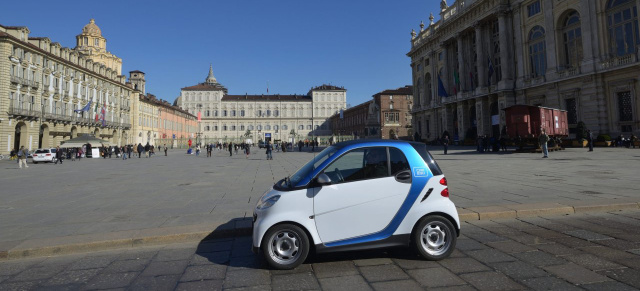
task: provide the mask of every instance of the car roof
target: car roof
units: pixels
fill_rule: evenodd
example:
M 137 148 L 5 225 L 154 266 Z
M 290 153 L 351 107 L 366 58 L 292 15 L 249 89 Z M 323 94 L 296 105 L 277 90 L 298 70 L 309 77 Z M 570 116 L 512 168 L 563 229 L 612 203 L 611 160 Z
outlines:
M 341 142 L 334 144 L 333 146 L 340 148 L 353 145 L 379 144 L 381 143 L 389 145 L 400 144 L 409 144 L 424 145 L 423 143 L 410 141 L 400 140 L 378 139 L 356 139 L 358 140 L 353 140 Z

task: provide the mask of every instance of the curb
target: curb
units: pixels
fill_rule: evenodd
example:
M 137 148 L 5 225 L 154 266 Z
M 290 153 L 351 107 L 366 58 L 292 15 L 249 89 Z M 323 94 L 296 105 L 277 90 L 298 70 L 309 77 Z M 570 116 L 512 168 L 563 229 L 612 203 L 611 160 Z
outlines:
M 180 232 L 180 228 L 172 228 L 176 232 L 171 233 L 154 235 L 148 233 L 155 230 L 143 231 L 141 236 L 137 231 L 135 236 L 125 232 L 119 239 L 117 233 L 115 238 L 73 243 L 59 243 L 46 246 L 30 247 L 17 247 L 7 250 L 0 250 L 0 262 L 28 258 L 118 249 L 177 243 L 200 242 L 251 235 L 252 233 L 251 219 L 241 219 L 232 223 L 234 225 L 225 224 L 215 227 L 207 226 L 207 228 L 216 230 L 202 231 L 192 231 Z M 459 217 L 460 221 L 469 221 L 499 219 L 508 219 L 546 215 L 562 215 L 580 213 L 615 211 L 623 210 L 640 209 L 640 202 L 630 202 L 606 204 L 607 203 L 579 203 L 580 205 L 571 206 L 554 203 L 547 203 L 458 208 Z M 184 226 L 182 229 L 197 228 L 192 226 Z

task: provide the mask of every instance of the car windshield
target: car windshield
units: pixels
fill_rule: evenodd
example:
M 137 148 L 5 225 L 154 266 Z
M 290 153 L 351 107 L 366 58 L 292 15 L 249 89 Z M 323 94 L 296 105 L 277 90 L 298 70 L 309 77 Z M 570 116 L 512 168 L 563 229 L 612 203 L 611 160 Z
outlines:
M 313 159 L 303 166 L 291 176 L 290 181 L 290 185 L 298 186 L 298 182 L 299 183 L 309 175 L 320 165 L 326 160 L 334 154 L 338 149 L 334 146 L 330 146 L 318 154 Z

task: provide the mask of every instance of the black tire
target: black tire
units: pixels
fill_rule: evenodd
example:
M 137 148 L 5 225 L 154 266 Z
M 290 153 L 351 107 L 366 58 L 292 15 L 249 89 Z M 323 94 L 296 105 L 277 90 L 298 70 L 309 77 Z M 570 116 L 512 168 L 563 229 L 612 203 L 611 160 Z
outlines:
M 261 245 L 263 256 L 270 266 L 275 269 L 284 270 L 294 269 L 304 262 L 309 253 L 310 245 L 309 240 L 304 230 L 297 226 L 289 224 L 281 224 L 273 227 L 266 232 Z
M 37 164 L 38 162 L 33 161 L 33 164 Z
M 435 215 L 422 218 L 418 223 L 413 234 L 413 239 L 412 239 L 414 246 L 421 255 L 428 260 L 441 260 L 448 257 L 452 253 L 455 248 L 457 237 L 456 230 L 452 223 L 447 219 L 441 216 Z

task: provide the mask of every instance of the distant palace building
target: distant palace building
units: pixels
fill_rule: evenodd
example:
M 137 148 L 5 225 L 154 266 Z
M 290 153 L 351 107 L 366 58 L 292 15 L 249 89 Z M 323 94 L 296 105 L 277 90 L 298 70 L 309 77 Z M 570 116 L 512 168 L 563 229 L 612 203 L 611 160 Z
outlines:
M 505 125 L 504 108 L 516 104 L 539 105 L 567 110 L 572 138 L 578 121 L 584 121 L 587 127 L 596 133 L 615 135 L 637 133 L 640 127 L 638 93 L 640 89 L 638 74 L 640 67 L 639 56 L 638 1 L 624 0 L 567 0 L 563 1 L 545 0 L 457 0 L 449 7 L 445 1 L 441 2 L 440 20 L 434 22 L 433 14 L 426 28 L 421 24 L 419 33 L 412 32 L 410 56 L 413 76 L 414 92 L 413 127 L 426 139 L 438 138 L 445 130 L 460 139 L 475 138 L 477 134 L 499 136 Z
M 387 90 L 374 94 L 372 100 L 360 104 L 343 111 L 342 115 L 336 114 L 331 117 L 332 132 L 334 136 L 341 136 L 345 135 L 357 138 L 375 138 L 390 139 L 396 137 L 403 139 L 409 139 L 413 138 L 412 122 L 413 92 L 412 86 L 406 86 L 400 88 Z
M 200 114 L 201 118 L 199 136 L 204 142 L 233 141 L 241 141 L 248 138 L 256 142 L 260 140 L 287 141 L 303 139 L 309 139 L 313 136 L 327 136 L 332 134 L 328 120 L 330 116 L 346 107 L 346 88 L 329 85 L 324 85 L 313 88 L 306 94 L 282 95 L 228 95 L 228 90 L 214 78 L 212 67 L 210 67 L 209 73 L 204 83 L 199 84 L 181 89 L 181 94 L 176 103 L 193 115 Z M 251 134 L 245 138 L 248 129 Z

